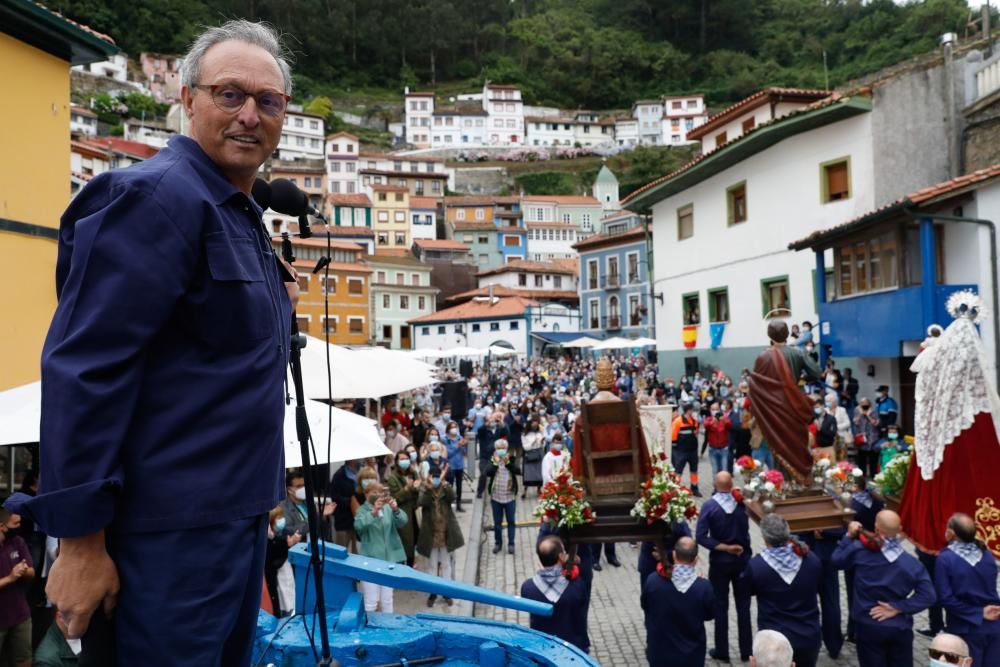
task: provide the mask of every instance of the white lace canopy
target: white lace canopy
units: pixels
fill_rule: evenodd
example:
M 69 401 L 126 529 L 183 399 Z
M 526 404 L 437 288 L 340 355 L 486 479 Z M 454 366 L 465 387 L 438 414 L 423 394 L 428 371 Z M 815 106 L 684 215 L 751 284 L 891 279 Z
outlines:
M 987 376 L 985 355 L 980 338 L 973 322 L 969 318 L 959 316 L 932 345 L 925 348 L 911 365 L 911 370 L 917 373 L 915 400 L 915 426 L 914 445 L 917 464 L 923 479 L 930 480 L 943 460 L 945 448 L 955 440 L 961 432 L 970 427 L 979 413 L 986 412 L 992 415 L 994 427 L 1000 440 L 1000 397 Z

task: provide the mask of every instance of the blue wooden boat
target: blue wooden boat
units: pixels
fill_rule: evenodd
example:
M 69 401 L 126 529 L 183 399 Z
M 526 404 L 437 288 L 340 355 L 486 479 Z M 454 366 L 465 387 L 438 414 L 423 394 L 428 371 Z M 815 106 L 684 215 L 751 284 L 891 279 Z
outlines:
M 437 577 L 404 566 L 349 553 L 345 548 L 327 543 L 322 543 L 323 581 L 332 659 L 346 667 L 402 667 L 428 665 L 447 667 L 598 667 L 597 661 L 565 641 L 521 626 L 473 618 L 428 614 L 403 615 L 365 612 L 361 593 L 356 590 L 359 581 L 504 607 L 539 615 L 552 615 L 551 605 Z M 288 552 L 296 580 L 296 608 L 307 612 L 281 620 L 262 610 L 259 614 L 253 664 L 279 667 L 313 667 L 318 663 L 319 641 L 318 622 L 313 611 L 315 599 L 308 544 L 298 544 Z

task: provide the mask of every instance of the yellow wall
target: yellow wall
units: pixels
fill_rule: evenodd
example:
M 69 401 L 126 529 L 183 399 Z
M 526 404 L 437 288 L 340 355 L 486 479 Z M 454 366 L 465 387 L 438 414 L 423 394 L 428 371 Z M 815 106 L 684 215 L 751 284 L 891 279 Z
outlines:
M 330 332 L 330 343 L 344 345 L 365 345 L 369 343 L 370 335 L 369 270 L 330 270 L 331 281 L 336 279 L 336 290 L 329 293 L 329 316 L 337 321 L 337 332 Z M 310 316 L 307 334 L 319 338 L 324 338 L 322 323 L 325 312 L 325 302 L 320 275 L 314 275 L 300 269 L 299 277 L 306 277 L 308 282 L 308 290 L 301 292 L 295 313 L 300 316 Z M 349 317 L 363 317 L 362 331 L 358 333 L 349 332 Z M 349 292 L 348 278 L 362 281 L 362 294 L 353 294 Z
M 449 205 L 446 209 L 445 215 L 448 222 L 474 223 L 493 222 L 494 218 L 494 209 L 493 205 L 472 206 L 461 206 Z M 476 209 L 483 209 L 483 218 L 476 218 Z M 460 218 L 458 213 L 459 209 L 464 210 L 464 218 Z
M 70 64 L 0 32 L 0 60 L 3 64 L 3 83 L 11 97 L 8 104 L 0 105 L 0 146 L 5 159 L 0 160 L 0 218 L 58 229 L 59 218 L 69 201 L 70 140 L 69 135 Z M 0 391 L 38 380 L 42 344 L 56 304 L 54 280 L 57 241 L 0 231 Z
M 376 191 L 372 197 L 373 202 L 372 213 L 372 227 L 376 234 L 376 248 L 400 248 L 409 249 L 412 243 L 410 226 L 409 194 L 403 193 L 402 201 L 395 201 L 395 192 L 380 193 Z M 378 232 L 389 232 L 388 245 L 378 245 Z M 396 244 L 396 232 L 405 233 L 404 243 Z M 380 221 L 379 212 L 387 212 L 387 221 Z M 396 212 L 403 212 L 404 221 L 396 221 Z M 379 201 L 380 194 L 386 194 L 386 201 Z

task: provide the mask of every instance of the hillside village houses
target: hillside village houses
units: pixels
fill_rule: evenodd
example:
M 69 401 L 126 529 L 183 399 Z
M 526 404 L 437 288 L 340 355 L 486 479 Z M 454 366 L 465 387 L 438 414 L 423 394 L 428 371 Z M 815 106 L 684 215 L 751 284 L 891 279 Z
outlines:
M 435 309 L 435 298 L 438 291 L 430 282 L 431 267 L 421 262 L 411 255 L 398 256 L 375 255 L 365 258 L 365 263 L 371 271 L 371 320 L 374 324 L 373 343 L 396 349 L 413 349 L 413 338 L 408 320 L 431 314 Z
M 286 114 L 277 150 L 277 158 L 284 160 L 313 159 L 324 160 L 325 119 L 320 116 L 304 112 L 301 105 L 289 104 Z

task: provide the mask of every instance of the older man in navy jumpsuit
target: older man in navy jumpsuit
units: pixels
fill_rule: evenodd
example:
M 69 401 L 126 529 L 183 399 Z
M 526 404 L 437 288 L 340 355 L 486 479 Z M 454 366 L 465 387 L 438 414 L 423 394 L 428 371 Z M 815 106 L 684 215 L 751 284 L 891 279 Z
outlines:
M 925 569 L 916 558 L 905 552 L 899 543 L 900 519 L 894 511 L 883 510 L 876 517 L 876 535 L 863 533 L 860 522 L 852 521 L 833 555 L 832 561 L 836 567 L 854 570 L 854 597 L 850 612 L 854 621 L 857 644 L 857 656 L 860 667 L 911 667 L 913 663 L 913 642 L 912 617 L 932 605 L 936 599 L 934 588 Z
M 823 565 L 820 559 L 803 544 L 791 542 L 787 520 L 777 514 L 768 514 L 761 520 L 760 527 L 766 546 L 765 550 L 752 558 L 743 575 L 749 583 L 751 593 L 756 596 L 758 613 L 757 630 L 774 630 L 787 637 L 793 649 L 793 659 L 796 667 L 815 667 L 821 645 L 820 616 L 817 600 L 823 577 Z
M 114 607 L 119 665 L 240 666 L 249 664 L 261 591 L 268 512 L 283 496 L 283 390 L 294 288 L 285 287 L 258 207 L 249 194 L 258 168 L 277 146 L 292 80 L 276 35 L 262 24 L 233 21 L 202 33 L 183 62 L 182 95 L 191 137 L 175 137 L 154 159 L 99 175 L 78 195 L 62 218 L 56 271 L 59 303 L 45 343 L 42 365 L 41 493 L 21 506 L 47 534 L 62 538 L 60 554 L 49 575 L 48 592 L 71 636 L 80 636 L 92 622 L 92 615 Z
M 949 519 L 946 535 L 947 545 L 937 556 L 934 582 L 939 600 L 947 615 L 947 632 L 960 636 L 968 644 L 973 665 L 1000 665 L 1000 598 L 997 593 L 997 563 L 991 552 L 976 537 L 976 526 L 972 518 L 964 514 L 957 514 Z
M 733 483 L 732 477 L 727 471 L 720 471 L 715 478 L 715 493 L 702 506 L 696 529 L 697 543 L 711 552 L 709 558 L 709 580 L 715 593 L 714 648 L 708 654 L 714 659 L 725 661 L 729 660 L 728 614 L 729 589 L 731 585 L 736 608 L 740 659 L 748 661 L 752 651 L 752 633 L 750 613 L 751 600 L 748 583 L 742 575 L 752 555 L 750 543 L 748 515 L 743 503 L 732 495 Z

